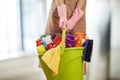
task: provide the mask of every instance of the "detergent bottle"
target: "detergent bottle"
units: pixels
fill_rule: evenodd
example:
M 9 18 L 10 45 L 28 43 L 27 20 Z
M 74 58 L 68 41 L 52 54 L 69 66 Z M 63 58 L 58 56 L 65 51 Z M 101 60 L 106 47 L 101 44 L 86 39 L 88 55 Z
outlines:
M 53 40 L 53 47 L 55 47 L 60 44 L 61 40 L 62 40 L 61 36 L 58 35 L 57 34 Z
M 39 38 L 36 42 L 37 50 L 39 55 L 43 55 L 46 51 L 46 49 L 44 45 L 42 43 L 40 39 Z

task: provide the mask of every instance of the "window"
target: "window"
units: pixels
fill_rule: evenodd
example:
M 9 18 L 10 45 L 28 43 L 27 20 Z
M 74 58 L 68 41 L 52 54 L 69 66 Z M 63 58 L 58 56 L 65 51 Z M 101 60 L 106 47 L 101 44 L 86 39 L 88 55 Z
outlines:
M 21 14 L 21 25 L 22 31 L 21 29 L 22 35 L 22 42 L 23 40 L 22 45 L 23 43 L 22 49 L 26 51 L 36 51 L 35 40 L 41 35 L 39 34 L 43 34 L 44 33 L 46 17 L 47 14 L 45 13 L 47 12 L 46 7 L 46 0 L 20 0 L 20 6 L 21 10 L 20 8 Z
M 8 58 L 12 56 L 19 56 L 20 54 L 25 55 L 22 53 L 18 54 L 14 52 L 24 51 L 31 52 L 36 52 L 36 47 L 35 42 L 38 37 L 42 34 L 44 33 L 45 26 L 47 18 L 49 6 L 50 6 L 50 1 L 52 0 L 46 1 L 48 0 L 0 0 L 0 56 L 1 54 L 0 59 Z

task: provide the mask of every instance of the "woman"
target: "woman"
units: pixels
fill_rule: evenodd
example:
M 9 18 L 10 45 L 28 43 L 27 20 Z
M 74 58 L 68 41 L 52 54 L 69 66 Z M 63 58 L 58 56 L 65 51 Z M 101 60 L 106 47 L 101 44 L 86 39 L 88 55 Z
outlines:
M 45 34 L 50 35 L 58 33 L 61 33 L 62 30 L 60 29 L 66 28 L 67 32 L 71 33 L 72 34 L 76 34 L 74 33 L 78 31 L 81 32 L 86 33 L 86 22 L 85 18 L 86 8 L 86 0 L 53 0 L 52 3 L 48 19 L 47 23 L 46 28 Z M 86 63 L 84 63 L 84 74 L 86 74 Z
M 65 27 L 67 31 L 73 34 L 75 34 L 75 32 L 79 31 L 85 33 L 86 33 L 86 22 L 85 18 L 86 4 L 86 0 L 53 0 L 52 3 L 49 15 L 48 20 L 46 27 L 46 29 L 45 33 L 50 35 L 53 34 L 57 33 L 61 33 L 61 29 L 63 29 Z

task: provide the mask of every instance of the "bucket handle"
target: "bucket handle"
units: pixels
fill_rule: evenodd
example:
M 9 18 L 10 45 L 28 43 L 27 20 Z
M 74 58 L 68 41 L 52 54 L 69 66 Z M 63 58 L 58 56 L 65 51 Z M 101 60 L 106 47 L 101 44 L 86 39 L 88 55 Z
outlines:
M 61 55 L 63 55 L 65 47 L 65 41 L 66 37 L 65 39 L 66 33 L 66 29 L 63 29 L 62 32 L 62 42 L 61 51 Z

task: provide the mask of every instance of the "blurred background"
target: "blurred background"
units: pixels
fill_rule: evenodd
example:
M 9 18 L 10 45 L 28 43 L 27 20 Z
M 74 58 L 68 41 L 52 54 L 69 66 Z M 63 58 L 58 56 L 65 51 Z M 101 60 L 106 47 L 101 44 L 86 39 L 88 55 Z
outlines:
M 0 0 L 0 80 L 46 80 L 42 70 L 38 66 L 39 61 L 38 61 L 35 42 L 38 37 L 44 33 L 48 15 L 52 0 Z M 120 64 L 119 60 L 120 54 L 120 33 L 119 29 L 120 21 L 119 23 L 120 15 L 120 0 L 87 0 L 86 20 L 87 24 L 87 34 L 90 38 L 94 39 L 94 43 L 92 57 L 92 61 L 91 63 L 87 63 L 87 80 L 120 80 Z

